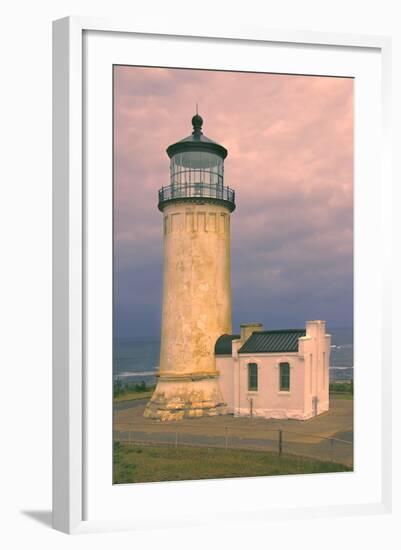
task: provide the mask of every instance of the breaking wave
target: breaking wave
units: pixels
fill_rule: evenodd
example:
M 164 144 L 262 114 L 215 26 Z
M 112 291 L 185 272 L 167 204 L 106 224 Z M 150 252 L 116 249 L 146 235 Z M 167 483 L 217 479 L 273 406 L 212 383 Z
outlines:
M 329 368 L 332 370 L 347 370 L 352 369 L 355 367 L 351 366 L 330 366 Z
M 127 372 L 117 373 L 112 376 L 115 378 L 122 378 L 133 377 L 148 376 L 152 376 L 158 372 L 158 368 L 154 370 L 149 371 L 131 372 Z

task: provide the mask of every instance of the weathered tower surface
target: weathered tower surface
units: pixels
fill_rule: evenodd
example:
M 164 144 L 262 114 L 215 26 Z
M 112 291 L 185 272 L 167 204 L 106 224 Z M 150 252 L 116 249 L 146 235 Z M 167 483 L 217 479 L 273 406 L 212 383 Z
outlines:
M 169 146 L 166 151 L 171 160 L 170 169 L 170 185 L 160 189 L 158 207 L 163 214 L 164 244 L 164 266 L 160 366 L 156 389 L 145 410 L 145 416 L 162 420 L 177 420 L 186 417 L 197 417 L 225 414 L 226 408 L 219 386 L 214 353 L 215 342 L 219 336 L 226 333 L 231 334 L 230 241 L 230 214 L 235 208 L 235 192 L 224 185 L 224 160 L 228 153 L 224 147 L 206 137 L 202 132 L 203 119 L 197 114 L 192 118 L 193 130 L 192 135 Z

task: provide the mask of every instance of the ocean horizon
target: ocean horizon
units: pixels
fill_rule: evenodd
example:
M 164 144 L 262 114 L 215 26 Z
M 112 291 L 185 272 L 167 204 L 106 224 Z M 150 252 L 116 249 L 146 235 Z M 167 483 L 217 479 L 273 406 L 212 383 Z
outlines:
M 141 338 L 115 337 L 114 342 L 113 373 L 113 379 L 128 383 L 133 382 L 139 383 L 143 381 L 147 384 L 151 384 L 155 383 L 159 366 L 160 340 L 156 338 Z M 332 337 L 330 359 L 329 375 L 331 380 L 348 380 L 353 379 L 354 375 L 353 362 L 353 328 L 338 328 L 328 330 Z

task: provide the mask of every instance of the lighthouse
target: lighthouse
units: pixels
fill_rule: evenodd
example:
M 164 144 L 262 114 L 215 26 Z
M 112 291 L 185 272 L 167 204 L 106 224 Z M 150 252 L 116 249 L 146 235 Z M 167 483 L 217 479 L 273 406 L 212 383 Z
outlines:
M 166 151 L 170 160 L 170 183 L 158 191 L 158 207 L 163 215 L 164 258 L 160 364 L 155 391 L 145 409 L 145 416 L 163 421 L 224 414 L 228 411 L 219 386 L 219 375 L 214 352 L 216 341 L 222 334 L 231 334 L 230 235 L 230 214 L 235 210 L 235 192 L 224 184 L 224 161 L 228 153 L 226 148 L 205 136 L 202 130 L 203 118 L 197 113 L 192 119 L 193 130 L 191 135 L 169 146 Z

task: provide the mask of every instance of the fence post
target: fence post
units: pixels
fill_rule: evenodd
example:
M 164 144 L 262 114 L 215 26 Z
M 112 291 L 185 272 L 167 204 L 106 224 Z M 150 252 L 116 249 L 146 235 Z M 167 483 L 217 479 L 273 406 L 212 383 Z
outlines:
M 228 448 L 228 429 L 226 425 L 225 430 L 225 450 L 229 449 Z
M 131 432 L 129 429 L 128 434 L 128 443 L 131 444 Z
M 334 462 L 334 440 L 332 437 L 330 440 L 330 450 L 331 458 L 331 462 Z
M 278 453 L 281 458 L 282 452 L 282 442 L 283 444 L 282 435 L 282 431 L 280 428 L 278 431 Z

